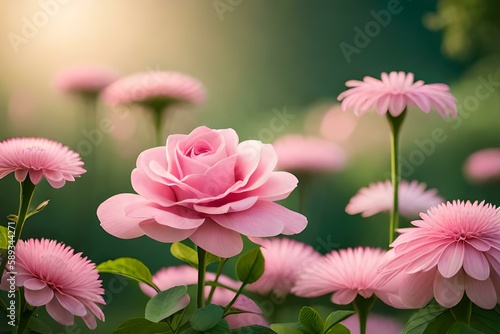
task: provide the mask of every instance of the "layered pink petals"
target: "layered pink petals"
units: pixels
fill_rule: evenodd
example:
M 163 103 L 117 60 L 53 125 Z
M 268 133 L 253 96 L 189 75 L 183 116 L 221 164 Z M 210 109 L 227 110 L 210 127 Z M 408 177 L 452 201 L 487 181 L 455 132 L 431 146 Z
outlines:
M 37 185 L 44 177 L 53 188 L 61 188 L 68 181 L 73 181 L 82 174 L 86 172 L 82 167 L 83 163 L 78 153 L 72 151 L 60 143 L 46 139 L 40 138 L 13 138 L 0 142 L 0 179 L 13 172 L 17 181 L 22 183 L 29 174 L 30 182 Z
M 97 94 L 111 83 L 118 79 L 118 76 L 116 72 L 110 68 L 103 66 L 81 65 L 83 66 L 75 66 L 64 70 L 58 73 L 55 79 L 55 85 L 58 90 L 67 93 Z
M 490 148 L 477 151 L 469 156 L 464 166 L 464 171 L 467 177 L 472 180 L 478 182 L 486 182 L 492 180 L 500 180 L 500 148 Z
M 447 308 L 455 306 L 462 298 L 465 293 L 474 304 L 486 309 L 492 309 L 499 302 L 500 288 L 500 210 L 491 204 L 454 201 L 431 208 L 426 214 L 421 214 L 421 220 L 413 221 L 414 228 L 399 229 L 401 234 L 393 243 L 395 257 L 383 267 L 385 281 L 395 274 L 404 276 L 403 283 L 400 288 L 401 301 L 408 307 L 422 307 L 434 297 L 438 303 Z
M 456 100 L 449 92 L 449 87 L 444 84 L 429 84 L 425 85 L 421 80 L 414 82 L 414 73 L 394 72 L 382 73 L 380 80 L 367 76 L 363 78 L 363 81 L 351 80 L 346 82 L 346 86 L 350 88 L 339 95 L 337 100 L 342 101 L 342 106 L 343 110 L 351 109 L 358 116 L 363 114 L 372 109 L 381 115 L 389 112 L 393 117 L 397 117 L 408 107 L 415 106 L 427 113 L 433 108 L 437 110 L 442 117 L 450 116 L 455 117 L 457 113 L 456 104 Z
M 242 251 L 242 234 L 252 237 L 268 237 L 280 234 L 295 234 L 301 232 L 307 224 L 305 217 L 272 202 L 287 197 L 297 185 L 297 178 L 286 172 L 274 172 L 278 156 L 271 145 L 252 140 L 238 143 L 238 138 L 233 129 L 215 130 L 200 126 L 187 135 L 170 135 L 165 147 L 158 147 L 141 152 L 137 160 L 137 167 L 132 173 L 132 186 L 139 195 L 123 194 L 114 196 L 100 205 L 97 212 L 103 228 L 109 233 L 121 238 L 132 238 L 145 234 L 154 239 L 163 242 L 179 241 L 188 238 L 209 252 L 222 257 L 231 257 Z
M 360 189 L 356 195 L 351 198 L 346 208 L 346 212 L 352 215 L 361 213 L 363 217 L 368 217 L 381 212 L 392 210 L 393 204 L 393 188 L 391 182 L 388 180 L 384 182 L 372 183 L 367 187 Z M 420 213 L 425 211 L 434 206 L 444 202 L 443 198 L 437 194 L 437 190 L 433 189 L 425 190 L 427 184 L 416 181 L 409 182 L 403 179 L 399 186 L 399 213 L 403 216 L 410 218 L 418 217 Z
M 98 273 L 95 269 L 95 265 L 85 258 L 79 253 L 75 254 L 71 248 L 52 240 L 43 239 L 39 240 L 30 239 L 26 241 L 19 240 L 16 246 L 16 286 L 24 287 L 24 296 L 29 304 L 33 306 L 46 306 L 47 311 L 52 318 L 63 325 L 68 326 L 74 324 L 74 316 L 82 317 L 89 328 L 95 329 L 96 325 L 95 317 L 104 322 L 104 315 L 97 304 L 105 304 L 103 297 L 104 293 Z M 7 275 L 2 279 L 6 280 Z

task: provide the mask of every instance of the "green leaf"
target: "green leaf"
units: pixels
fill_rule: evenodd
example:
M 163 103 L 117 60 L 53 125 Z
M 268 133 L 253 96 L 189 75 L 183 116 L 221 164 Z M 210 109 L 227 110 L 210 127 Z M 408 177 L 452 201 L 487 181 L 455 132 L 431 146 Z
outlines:
M 457 322 L 445 333 L 450 334 L 485 334 L 482 332 L 472 328 L 466 324 L 462 322 Z
M 480 308 L 473 304 L 472 307 L 472 314 L 470 322 L 470 326 L 487 334 L 500 334 L 500 307 L 498 304 L 493 310 L 488 310 Z
M 189 322 L 192 328 L 198 331 L 205 331 L 210 329 L 216 325 L 221 320 L 224 313 L 224 309 L 220 306 L 212 304 L 210 304 L 202 308 L 196 310 L 190 317 Z
M 232 334 L 275 334 L 277 333 L 269 328 L 259 325 L 250 325 L 252 326 L 247 326 L 234 329 L 230 330 Z
M 220 319 L 218 323 L 213 327 L 206 331 L 204 331 L 204 334 L 230 334 L 231 332 L 227 321 L 223 319 Z
M 144 329 L 148 326 L 154 323 L 144 318 L 133 318 L 128 320 L 127 320 L 119 325 L 117 329 L 113 331 L 113 334 L 132 334 L 140 332 L 140 330 Z
M 315 333 L 311 331 L 303 325 L 302 324 L 297 322 L 298 323 L 287 323 L 273 324 L 269 327 L 278 334 L 315 334 Z
M 28 326 L 29 329 L 37 333 L 42 334 L 49 334 L 53 333 L 52 328 L 44 322 L 38 318 L 34 316 L 32 316 L 29 321 Z
M 326 330 L 325 334 L 349 334 L 351 333 L 349 329 L 343 325 L 341 324 L 336 324 L 327 331 Z
M 8 238 L 8 230 L 6 227 L 2 226 L 0 226 L 0 249 L 7 249 L 9 245 Z
M 197 269 L 198 269 L 198 256 L 196 250 L 180 242 L 174 242 L 171 246 L 170 251 L 173 256 Z M 221 258 L 212 254 L 207 252 L 206 259 L 206 264 L 207 266 L 212 263 L 219 262 L 222 260 Z
M 432 320 L 427 326 L 423 332 L 423 334 L 439 334 L 446 333 L 451 326 L 455 323 L 455 320 L 450 310 L 447 310 Z
M 128 278 L 136 281 L 144 283 L 154 288 L 158 293 L 160 290 L 152 281 L 152 276 L 150 270 L 140 261 L 136 259 L 124 257 L 113 260 L 109 260 L 100 264 L 95 268 L 101 273 L 108 273 L 117 274 Z
M 262 275 L 264 271 L 264 258 L 260 249 L 261 248 L 255 248 L 243 254 L 238 260 L 236 264 L 236 274 L 239 280 L 247 284 L 256 282 Z
M 161 292 L 156 295 L 147 303 L 145 311 L 145 318 L 150 321 L 156 323 L 185 308 L 189 303 L 189 296 L 187 293 L 187 286 L 176 286 L 172 288 Z
M 316 310 L 309 306 L 305 306 L 300 310 L 299 315 L 299 322 L 314 333 L 322 334 L 324 327 L 324 323 L 319 314 Z
M 344 310 L 340 310 L 330 313 L 326 319 L 324 329 L 324 333 L 326 333 L 333 327 L 340 322 L 346 319 L 355 313 L 354 311 Z
M 26 219 L 40 212 L 41 211 L 49 204 L 50 200 L 47 200 L 41 203 L 34 209 L 27 214 Z
M 425 330 L 431 321 L 442 314 L 447 310 L 441 306 L 436 304 L 431 304 L 416 312 L 408 321 L 405 325 L 403 329 L 402 334 L 423 334 Z

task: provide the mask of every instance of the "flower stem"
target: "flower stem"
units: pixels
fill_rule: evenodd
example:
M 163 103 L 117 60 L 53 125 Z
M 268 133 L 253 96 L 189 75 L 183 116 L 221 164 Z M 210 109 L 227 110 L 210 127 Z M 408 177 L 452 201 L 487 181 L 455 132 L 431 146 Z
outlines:
M 197 307 L 201 308 L 205 306 L 204 291 L 205 284 L 206 264 L 206 251 L 200 247 L 197 248 L 198 252 L 198 274 Z
M 220 261 L 217 269 L 215 278 L 214 282 L 217 283 L 219 278 L 222 273 L 222 270 L 225 263 L 227 259 L 221 259 L 221 261 Z M 215 290 L 217 286 L 216 285 L 212 285 L 211 288 L 208 298 L 207 302 L 210 303 L 211 303 Z
M 358 315 L 360 327 L 360 334 L 366 334 L 366 328 L 368 316 L 371 309 L 376 299 L 375 295 L 373 295 L 369 298 L 367 299 L 359 295 L 358 294 L 353 303 L 354 308 Z
M 388 113 L 387 116 L 391 129 L 391 181 L 393 188 L 393 209 L 391 209 L 389 235 L 389 245 L 394 241 L 394 234 L 398 228 L 399 222 L 399 186 L 401 178 L 399 155 L 399 145 L 400 129 L 406 115 L 406 108 L 399 116 L 395 117 Z

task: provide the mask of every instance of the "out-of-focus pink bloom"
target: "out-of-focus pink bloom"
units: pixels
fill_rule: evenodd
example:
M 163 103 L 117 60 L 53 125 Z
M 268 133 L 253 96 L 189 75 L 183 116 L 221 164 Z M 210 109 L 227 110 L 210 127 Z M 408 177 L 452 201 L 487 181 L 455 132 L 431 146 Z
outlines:
M 82 168 L 83 164 L 78 153 L 72 151 L 60 143 L 46 139 L 40 138 L 13 138 L 0 142 L 0 179 L 11 173 L 15 173 L 15 177 L 18 182 L 23 182 L 29 174 L 31 182 L 36 185 L 45 177 L 50 185 L 55 188 L 59 188 L 63 186 L 66 181 L 73 181 L 86 171 Z
M 470 155 L 465 164 L 464 169 L 465 174 L 472 180 L 479 182 L 484 182 L 492 180 L 500 180 L 500 148 L 491 148 L 487 149 L 480 150 Z
M 346 159 L 344 151 L 336 144 L 321 138 L 311 137 L 307 137 L 300 135 L 287 135 L 275 141 L 273 145 L 278 156 L 278 163 L 277 168 L 282 170 L 297 171 L 338 171 L 344 167 Z
M 104 314 L 97 304 L 105 304 L 103 297 L 104 293 L 99 276 L 94 264 L 80 253 L 75 254 L 72 248 L 52 240 L 44 239 L 38 240 L 30 239 L 26 241 L 19 240 L 16 246 L 15 286 L 24 287 L 24 297 L 29 304 L 36 307 L 45 305 L 48 313 L 54 320 L 63 325 L 68 326 L 73 325 L 75 316 L 82 317 L 88 328 L 95 329 L 97 325 L 95 317 L 104 322 Z M 2 280 L 2 288 L 6 291 L 7 279 L 11 274 L 5 273 Z
M 353 80 L 346 81 L 346 86 L 351 88 L 339 94 L 338 100 L 342 102 L 342 106 L 343 110 L 351 109 L 355 114 L 359 116 L 374 108 L 377 113 L 382 115 L 388 112 L 394 117 L 399 116 L 407 107 L 416 106 L 427 113 L 434 107 L 442 117 L 448 116 L 447 110 L 451 116 L 455 117 L 457 112 L 456 107 L 456 100 L 449 91 L 449 87 L 444 84 L 429 84 L 425 85 L 421 80 L 414 82 L 414 74 L 394 71 L 389 73 L 381 73 L 382 81 L 368 76 L 364 76 L 363 81 Z
M 326 139 L 331 140 L 335 142 L 342 142 L 349 138 L 353 132 L 356 127 L 358 119 L 357 117 L 349 113 L 343 113 L 340 105 L 333 105 L 325 114 L 321 122 L 320 128 L 320 132 Z
M 55 79 L 55 87 L 60 91 L 66 93 L 97 94 L 113 82 L 117 80 L 119 76 L 115 71 L 108 67 L 95 65 L 94 66 L 88 65 L 82 65 L 68 68 L 58 73 Z
M 373 183 L 367 187 L 360 189 L 356 195 L 351 198 L 346 208 L 346 212 L 352 215 L 361 213 L 363 217 L 368 217 L 378 213 L 392 210 L 393 204 L 393 188 L 391 182 L 387 180 L 383 182 Z M 428 209 L 445 201 L 441 196 L 437 195 L 437 190 L 433 189 L 425 190 L 427 184 L 416 181 L 409 182 L 403 179 L 399 186 L 399 213 L 406 218 L 416 218 L 421 212 L 425 212 Z
M 370 314 L 367 320 L 366 334 L 401 334 L 403 327 L 401 323 L 396 320 L 392 318 L 381 316 L 373 314 Z M 359 319 L 357 313 L 342 322 L 342 324 L 348 328 L 352 334 L 360 334 L 359 323 Z
M 396 291 L 397 284 L 389 284 L 383 287 L 379 283 L 380 279 L 379 272 L 379 267 L 387 262 L 387 258 L 386 251 L 376 248 L 364 247 L 358 247 L 353 249 L 351 248 L 334 251 L 315 261 L 309 264 L 298 277 L 292 291 L 296 295 L 310 298 L 324 295 L 334 292 L 331 299 L 333 303 L 343 305 L 353 302 L 357 295 L 359 295 L 365 298 L 370 298 L 374 294 L 386 303 L 399 306 Z
M 251 237 L 267 237 L 282 234 L 295 234 L 301 232 L 308 223 L 304 216 L 273 202 L 287 197 L 297 185 L 298 179 L 290 173 L 273 171 L 277 161 L 277 157 L 272 145 L 250 140 L 239 143 L 237 134 L 233 129 L 215 130 L 199 126 L 188 135 L 172 135 L 168 137 L 166 147 L 158 147 L 141 152 L 137 160 L 137 168 L 132 171 L 132 185 L 137 194 L 120 194 L 112 197 L 100 205 L 97 211 L 102 227 L 109 233 L 120 238 L 128 239 L 146 235 L 161 242 L 173 242 L 190 238 L 195 244 L 213 254 L 226 258 L 234 256 L 241 252 L 243 246 L 241 234 Z
M 205 89 L 201 83 L 197 79 L 181 73 L 173 72 L 152 71 L 134 74 L 121 78 L 106 88 L 102 96 L 106 102 L 113 106 L 136 103 L 148 106 L 153 105 L 158 105 L 162 107 L 175 103 L 183 103 L 198 104 L 203 102 L 206 97 Z
M 426 214 L 421 213 L 421 219 L 411 222 L 416 228 L 405 228 L 397 230 L 402 234 L 391 244 L 396 256 L 383 267 L 385 279 L 389 279 L 393 275 L 404 275 L 399 290 L 399 295 L 403 303 L 409 307 L 416 308 L 423 307 L 434 297 L 438 303 L 447 308 L 457 305 L 465 293 L 470 300 L 481 308 L 490 309 L 494 308 L 500 300 L 500 209 L 491 204 L 454 201 L 431 208 Z
M 166 290 L 175 286 L 197 284 L 197 270 L 192 267 L 185 265 L 170 267 L 161 269 L 154 275 L 152 280 L 155 285 L 162 291 Z M 233 314 L 225 317 L 231 328 L 235 328 L 257 324 L 265 326 L 269 326 L 262 313 L 262 310 L 249 298 L 241 294 L 232 307 L 248 313 Z M 221 306 L 226 306 L 235 297 L 235 292 L 218 286 L 213 293 L 212 303 Z M 224 275 L 220 275 L 218 282 L 233 289 L 237 290 L 242 284 Z M 156 295 L 156 291 L 148 285 L 141 283 L 140 288 L 148 296 L 152 297 Z M 214 282 L 216 275 L 211 272 L 206 272 L 206 282 Z M 208 298 L 212 286 L 205 286 L 205 298 Z
M 321 256 L 310 246 L 301 242 L 286 238 L 273 238 L 271 239 L 253 239 L 251 240 L 261 245 L 261 250 L 265 260 L 265 271 L 258 281 L 247 286 L 247 289 L 262 295 L 267 295 L 272 292 L 279 298 L 284 297 L 289 294 L 300 272 L 313 261 Z

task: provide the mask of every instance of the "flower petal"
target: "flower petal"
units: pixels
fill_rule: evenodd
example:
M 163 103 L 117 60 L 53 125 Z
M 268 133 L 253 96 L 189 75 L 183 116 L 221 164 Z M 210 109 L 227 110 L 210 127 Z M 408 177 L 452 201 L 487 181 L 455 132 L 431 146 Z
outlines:
M 53 290 L 47 286 L 43 287 L 45 288 L 34 290 L 32 290 L 28 288 L 25 289 L 25 296 L 26 300 L 30 305 L 35 306 L 40 306 L 45 305 L 50 302 L 53 298 L 54 294 Z
M 459 303 L 463 296 L 465 288 L 464 272 L 461 269 L 457 274 L 450 278 L 442 276 L 438 271 L 435 277 L 433 288 L 434 297 L 439 304 L 447 308 L 451 308 Z
M 97 210 L 97 215 L 101 223 L 101 227 L 110 234 L 123 239 L 129 239 L 138 237 L 144 235 L 144 233 L 138 224 L 145 219 L 137 218 L 130 218 L 125 215 L 125 209 L 129 204 L 136 203 L 148 203 L 148 201 L 138 195 L 132 194 L 120 194 L 112 197 L 107 200 L 100 205 Z
M 240 234 L 225 228 L 216 223 L 210 219 L 208 219 L 189 237 L 193 242 L 200 247 L 213 254 L 225 258 L 230 258 L 240 253 L 243 248 L 243 243 Z
M 63 308 L 59 302 L 56 298 L 55 298 L 46 305 L 46 309 L 49 315 L 56 321 L 61 324 L 65 326 L 73 325 L 74 321 L 74 315 L 70 312 L 64 308 Z
M 146 220 L 139 223 L 139 226 L 144 233 L 151 238 L 160 242 L 170 243 L 173 242 L 181 241 L 191 236 L 197 229 L 179 229 L 163 225 L 160 224 L 153 220 Z
M 477 280 L 471 277 L 466 276 L 465 281 L 465 290 L 467 295 L 472 302 L 478 306 L 484 309 L 494 309 L 498 302 L 497 293 L 491 279 L 488 278 L 484 280 Z

